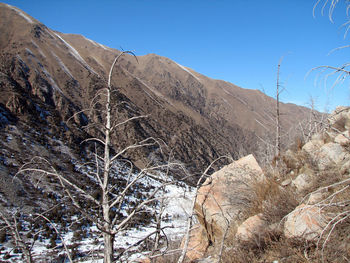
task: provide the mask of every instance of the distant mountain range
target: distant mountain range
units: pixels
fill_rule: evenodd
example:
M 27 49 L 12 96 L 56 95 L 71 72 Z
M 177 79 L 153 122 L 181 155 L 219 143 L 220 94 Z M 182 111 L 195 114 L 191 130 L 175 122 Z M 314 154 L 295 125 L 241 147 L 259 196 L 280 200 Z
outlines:
M 18 166 L 33 155 L 54 148 L 53 137 L 71 149 L 75 149 L 78 155 L 81 150 L 81 141 L 92 135 L 97 135 L 99 131 L 93 131 L 89 134 L 81 129 L 81 126 L 99 120 L 99 116 L 88 117 L 82 113 L 68 123 L 67 120 L 75 113 L 89 106 L 98 89 L 106 85 L 109 69 L 115 57 L 121 51 L 99 44 L 80 35 L 65 34 L 50 29 L 18 8 L 0 3 L 0 90 L 0 115 L 2 143 L 2 159 L 8 162 L 12 160 Z M 275 100 L 257 90 L 244 89 L 225 81 L 211 79 L 173 61 L 155 54 L 135 57 L 128 55 L 123 56 L 112 75 L 112 85 L 118 89 L 114 99 L 115 103 L 128 102 L 120 105 L 119 117 L 145 115 L 149 117 L 127 124 L 116 134 L 118 143 L 113 146 L 117 149 L 149 137 L 157 138 L 167 146 L 168 152 L 172 151 L 175 159 L 184 163 L 191 171 L 199 173 L 213 160 L 219 156 L 229 154 L 234 158 L 249 153 L 254 153 L 259 157 L 259 138 L 270 138 L 274 136 L 275 128 Z M 304 119 L 309 115 L 310 109 L 292 104 L 280 104 L 282 129 L 287 132 L 300 120 Z M 152 148 L 143 150 L 128 156 L 139 166 L 145 165 L 156 149 Z M 34 151 L 29 143 L 12 145 L 15 141 L 8 138 L 9 134 L 27 136 L 32 145 L 43 147 Z M 58 161 L 61 155 L 57 150 L 55 154 Z M 160 153 L 156 158 L 162 158 Z

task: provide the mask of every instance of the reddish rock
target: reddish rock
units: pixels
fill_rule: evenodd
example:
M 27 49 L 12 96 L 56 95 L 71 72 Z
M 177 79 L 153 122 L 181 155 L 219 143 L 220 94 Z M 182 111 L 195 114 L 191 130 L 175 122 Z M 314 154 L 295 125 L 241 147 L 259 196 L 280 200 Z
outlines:
M 284 225 L 284 235 L 289 238 L 303 238 L 309 240 L 313 240 L 319 237 L 323 229 L 326 225 L 326 219 L 324 215 L 323 215 L 318 207 L 310 205 L 301 204 L 292 212 L 288 215 Z
M 236 237 L 241 240 L 244 241 L 248 241 L 252 240 L 256 236 L 264 235 L 264 233 L 266 229 L 266 223 L 264 219 L 263 221 L 262 214 L 258 214 L 248 218 L 237 228 Z
M 220 245 L 225 231 L 232 220 L 237 221 L 237 223 L 243 219 L 239 217 L 249 208 L 250 201 L 255 197 L 252 188 L 253 184 L 259 181 L 264 180 L 264 176 L 262 170 L 253 156 L 249 155 L 224 167 L 220 170 L 214 173 L 211 177 L 206 180 L 198 192 L 195 208 L 195 212 L 201 227 L 199 232 L 198 230 L 192 231 L 190 240 L 192 251 L 194 251 L 197 243 L 199 248 L 206 250 L 209 247 L 214 248 Z M 203 250 L 198 249 L 198 254 L 204 254 Z M 191 252 L 193 256 L 197 252 Z M 196 258 L 191 256 L 193 261 Z

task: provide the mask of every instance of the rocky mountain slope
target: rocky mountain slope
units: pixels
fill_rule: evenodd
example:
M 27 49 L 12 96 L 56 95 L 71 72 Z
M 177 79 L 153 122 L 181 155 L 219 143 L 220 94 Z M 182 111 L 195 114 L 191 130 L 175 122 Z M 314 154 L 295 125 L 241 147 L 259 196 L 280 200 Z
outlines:
M 64 34 L 50 29 L 24 12 L 14 7 L 0 3 L 0 139 L 0 207 L 1 227 L 10 228 L 14 226 L 26 240 L 38 244 L 39 248 L 32 254 L 44 262 L 48 256 L 53 260 L 65 257 L 58 232 L 68 240 L 70 252 L 77 260 L 94 257 L 101 258 L 100 246 L 95 250 L 97 244 L 104 244 L 94 221 L 80 211 L 85 209 L 91 215 L 101 215 L 101 210 L 90 202 L 69 203 L 62 187 L 52 175 L 33 173 L 17 173 L 21 166 L 37 155 L 51 162 L 46 168 L 55 171 L 87 193 L 96 204 L 101 204 L 101 192 L 94 188 L 99 177 L 99 167 L 103 167 L 96 155 L 103 151 L 100 144 L 85 143 L 89 137 L 103 138 L 103 116 L 99 112 L 105 105 L 96 102 L 94 98 L 107 84 L 108 73 L 113 60 L 121 51 L 109 48 L 79 35 Z M 154 163 L 163 163 L 170 158 L 185 164 L 184 175 L 188 172 L 196 178 L 210 162 L 219 156 L 228 154 L 235 158 L 250 152 L 260 157 L 258 136 L 267 141 L 275 134 L 274 116 L 275 100 L 256 90 L 246 90 L 227 82 L 206 77 L 169 59 L 153 54 L 136 57 L 124 54 L 112 73 L 112 85 L 114 89 L 111 100 L 113 105 L 112 121 L 115 125 L 133 117 L 142 116 L 121 126 L 113 132 L 111 154 L 150 137 L 157 139 L 158 143 L 132 152 L 126 152 L 111 170 L 111 199 L 121 193 L 130 180 L 138 176 L 139 169 Z M 160 204 L 158 199 L 139 210 L 137 214 L 118 235 L 118 240 L 125 240 L 125 244 L 116 244 L 114 253 L 129 258 L 124 248 L 130 245 L 129 233 L 137 235 L 151 225 L 153 230 L 159 218 L 171 225 L 177 223 L 170 213 L 159 216 Z M 151 176 L 143 174 L 142 180 L 128 187 L 118 207 L 112 207 L 114 217 L 118 220 L 124 220 L 155 189 L 161 188 L 160 181 Z M 291 104 L 280 104 L 282 128 L 292 138 L 296 118 L 299 122 L 311 115 L 309 109 Z M 15 259 L 20 263 L 22 251 L 13 249 L 9 233 L 0 232 L 0 254 L 3 260 Z M 187 203 L 189 187 L 174 180 L 164 192 L 171 196 L 176 191 Z M 91 115 L 86 111 L 92 104 L 98 109 Z M 48 217 L 50 224 L 42 218 L 38 220 L 38 213 Z M 135 249 L 149 250 L 147 243 Z M 185 214 L 177 211 L 176 217 L 183 219 Z M 73 186 L 72 195 L 79 196 L 79 192 Z M 218 236 L 213 231 L 209 244 Z M 6 224 L 6 218 L 19 224 Z M 55 235 L 51 225 L 56 225 L 58 229 Z M 135 164 L 137 168 L 131 172 L 130 167 Z M 181 176 L 177 169 L 172 175 Z M 250 197 L 249 191 L 242 201 Z
M 199 221 L 191 233 L 187 257 L 198 262 L 218 262 L 219 257 L 225 262 L 348 262 L 350 257 L 349 235 L 350 231 L 349 191 L 350 173 L 350 107 L 338 107 L 330 116 L 322 132 L 314 134 L 311 140 L 285 152 L 281 156 L 277 165 L 271 170 L 262 170 L 252 155 L 247 156 L 224 167 L 215 173 L 199 188 L 194 208 Z
M 235 159 L 238 155 L 257 151 L 257 135 L 264 138 L 271 137 L 274 132 L 274 100 L 259 91 L 243 89 L 227 82 L 206 77 L 167 58 L 152 54 L 137 57 L 137 62 L 132 55 L 123 56 L 112 77 L 113 85 L 118 88 L 115 102 L 128 102 L 128 108 L 122 103 L 117 117 L 148 115 L 146 119 L 138 120 L 127 126 L 118 135 L 118 145 L 114 145 L 121 148 L 148 137 L 156 137 L 168 146 L 166 151 L 172 151 L 176 159 L 186 164 L 191 171 L 199 172 L 214 159 L 220 155 L 231 154 Z M 107 74 L 114 57 L 121 52 L 99 44 L 80 35 L 65 34 L 52 30 L 17 8 L 0 3 L 0 29 L 2 33 L 0 37 L 0 51 L 1 93 L 0 104 L 3 115 L 9 116 L 15 126 L 20 123 L 35 127 L 36 124 L 45 125 L 54 135 L 64 137 L 68 147 L 74 148 L 86 135 L 78 128 L 82 125 L 100 120 L 97 115 L 89 119 L 83 112 L 68 124 L 67 120 L 75 113 L 89 106 L 98 89 L 106 85 Z M 289 131 L 294 124 L 294 119 L 303 120 L 309 113 L 308 109 L 291 104 L 281 104 L 282 126 L 284 131 Z M 128 156 L 140 166 L 148 162 L 149 149 Z

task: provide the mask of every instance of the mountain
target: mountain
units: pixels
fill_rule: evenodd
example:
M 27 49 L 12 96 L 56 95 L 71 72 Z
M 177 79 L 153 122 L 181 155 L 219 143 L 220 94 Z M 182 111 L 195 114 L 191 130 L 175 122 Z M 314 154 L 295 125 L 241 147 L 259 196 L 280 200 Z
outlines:
M 81 260 L 101 257 L 107 246 L 104 233 L 112 237 L 110 230 L 101 231 L 101 226 L 112 227 L 116 234 L 113 255 L 127 258 L 137 252 L 149 250 L 154 242 L 149 234 L 165 223 L 174 236 L 180 236 L 188 217 L 188 211 L 183 208 L 191 206 L 194 190 L 185 183 L 176 180 L 184 175 L 178 170 L 162 170 L 153 174 L 145 172 L 142 168 L 172 160 L 185 164 L 185 175 L 192 174 L 193 182 L 213 160 L 223 155 L 231 155 L 234 159 L 252 152 L 261 162 L 267 153 L 261 142 L 273 142 L 275 130 L 274 114 L 276 101 L 259 91 L 244 89 L 224 81 L 211 79 L 167 58 L 152 54 L 141 56 L 123 55 L 112 72 L 112 124 L 124 123 L 127 119 L 134 119 L 115 128 L 111 135 L 111 155 L 148 138 L 155 138 L 158 144 L 150 144 L 135 151 L 126 151 L 113 163 L 106 179 L 101 173 L 106 170 L 100 168 L 110 161 L 97 157 L 105 153 L 102 145 L 105 131 L 103 110 L 106 105 L 95 99 L 103 97 L 100 91 L 107 86 L 108 74 L 114 59 L 121 51 L 107 47 L 79 35 L 65 34 L 52 30 L 18 8 L 0 3 L 0 145 L 0 259 L 23 263 L 22 255 L 31 250 L 35 262 L 62 262 L 66 260 L 59 236 L 66 240 L 72 258 Z M 294 127 L 312 113 L 309 109 L 295 105 L 280 103 L 282 129 L 288 136 L 282 137 L 285 144 L 296 135 Z M 103 138 L 95 144 L 90 141 L 91 137 Z M 92 112 L 87 111 L 92 104 L 96 110 Z M 140 244 L 140 238 L 145 235 L 149 236 Z M 24 242 L 14 242 L 20 238 Z
M 113 72 L 112 83 L 117 89 L 115 103 L 128 102 L 120 106 L 118 117 L 141 115 L 148 117 L 128 124 L 118 132 L 118 145 L 113 146 L 118 149 L 149 137 L 153 137 L 164 143 L 167 152 L 172 151 L 174 158 L 184 163 L 192 172 L 199 173 L 213 160 L 219 156 L 229 154 L 234 158 L 246 153 L 254 153 L 259 157 L 258 146 L 260 137 L 265 139 L 273 137 L 275 131 L 274 114 L 276 101 L 257 90 L 244 89 L 225 81 L 211 79 L 171 60 L 154 54 L 149 54 L 135 58 L 131 55 L 123 56 Z M 80 142 L 92 135 L 97 135 L 98 131 L 85 132 L 80 126 L 99 120 L 99 116 L 89 117 L 83 112 L 76 116 L 73 121 L 67 122 L 75 113 L 87 108 L 98 89 L 105 86 L 110 66 L 120 51 L 105 46 L 88 39 L 81 35 L 65 34 L 50 29 L 18 8 L 0 3 L 0 51 L 0 82 L 1 94 L 0 101 L 2 132 L 10 132 L 8 126 L 10 124 L 22 133 L 26 130 L 40 133 L 37 137 L 30 135 L 30 140 L 42 143 L 46 136 L 60 138 L 67 147 L 81 151 Z M 292 104 L 280 103 L 282 130 L 289 131 L 295 124 L 295 120 L 302 120 L 310 114 L 309 109 Z M 140 167 L 148 163 L 151 148 L 127 155 Z M 17 157 L 22 149 L 9 149 L 5 156 L 12 155 L 21 163 L 31 156 Z M 156 158 L 164 158 L 159 153 Z

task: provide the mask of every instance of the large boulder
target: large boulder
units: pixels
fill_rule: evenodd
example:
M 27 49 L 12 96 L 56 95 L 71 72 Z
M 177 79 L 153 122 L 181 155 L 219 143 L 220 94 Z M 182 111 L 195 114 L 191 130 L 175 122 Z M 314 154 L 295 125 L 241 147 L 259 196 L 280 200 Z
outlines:
M 331 142 L 324 144 L 320 141 L 314 141 L 312 140 L 305 144 L 302 149 L 307 152 L 313 161 L 317 164 L 319 169 L 324 170 L 331 166 L 337 165 L 341 164 L 345 160 L 350 158 L 350 155 L 344 147 L 337 143 Z
M 322 213 L 318 207 L 310 205 L 301 204 L 292 212 L 288 215 L 284 224 L 284 235 L 289 238 L 302 238 L 308 240 L 314 240 L 318 238 L 322 232 L 327 223 L 326 218 Z
M 321 147 L 320 151 L 318 153 L 318 164 L 320 169 L 325 169 L 330 166 L 333 165 L 337 165 L 341 164 L 344 160 L 349 159 L 349 153 L 339 144 L 330 142 Z
M 232 221 L 236 221 L 237 225 L 243 221 L 246 212 L 255 197 L 254 187 L 257 182 L 261 181 L 265 178 L 261 169 L 253 155 L 249 155 L 224 167 L 208 178 L 199 189 L 195 205 L 195 212 L 199 222 L 199 227 L 191 235 L 190 244 L 196 245 L 202 249 L 210 247 L 215 250 L 215 246 L 220 244 L 229 225 L 232 227 Z M 192 260 L 196 259 L 195 255 L 203 254 L 203 251 L 193 252 L 197 249 L 190 245 L 188 250 L 193 251 L 187 256 Z M 203 242 L 206 244 L 204 247 Z

